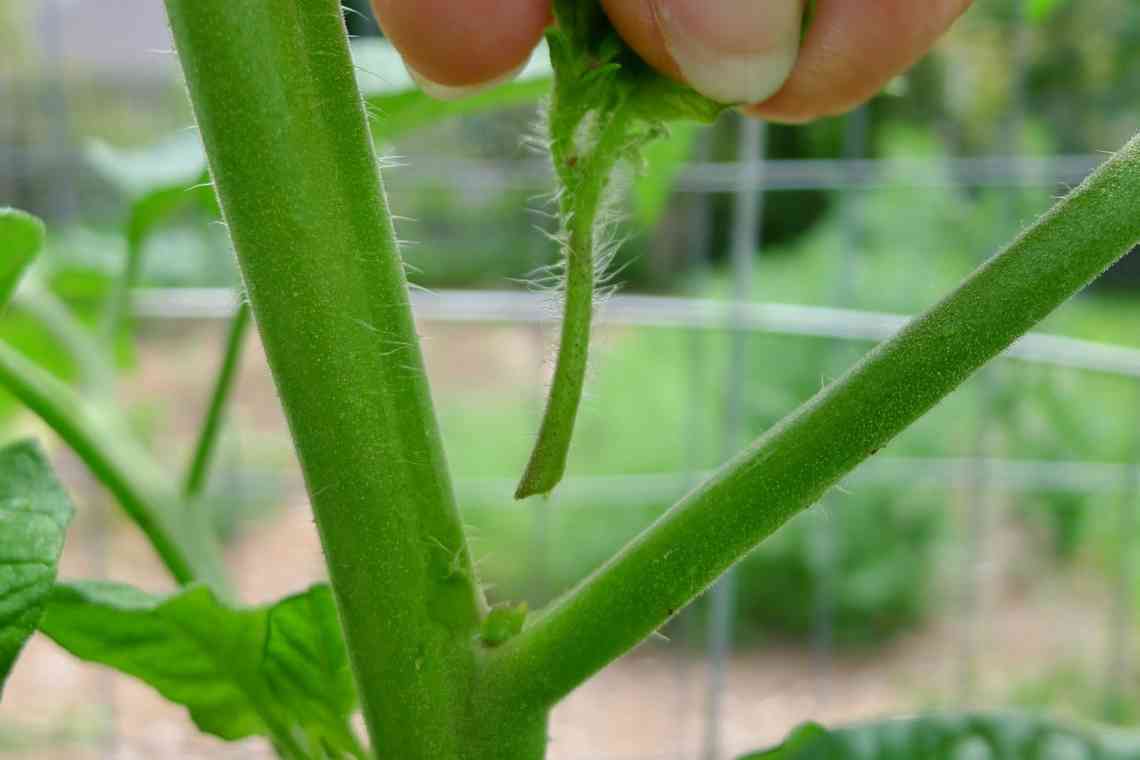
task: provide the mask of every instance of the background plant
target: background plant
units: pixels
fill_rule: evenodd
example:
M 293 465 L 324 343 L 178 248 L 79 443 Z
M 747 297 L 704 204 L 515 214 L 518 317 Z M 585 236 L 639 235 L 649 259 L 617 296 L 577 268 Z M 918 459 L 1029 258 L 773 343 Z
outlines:
M 279 712 L 270 705 L 261 705 L 258 710 L 262 715 L 266 728 L 261 729 L 269 731 L 283 751 L 290 752 L 297 751 L 293 745 L 296 740 L 291 731 L 287 729 L 283 732 L 279 728 L 280 719 L 289 722 L 292 718 L 280 718 L 280 713 L 288 714 L 288 709 Z M 145 602 L 136 597 L 130 600 L 130 604 L 123 604 L 122 595 L 108 595 L 100 599 L 99 595 L 88 595 L 86 598 L 99 605 L 107 605 L 134 606 L 145 615 L 156 611 L 162 616 L 163 605 L 156 605 Z M 445 580 L 454 578 L 453 571 L 455 555 L 448 553 Z M 326 740 L 320 737 L 320 732 L 313 734 L 308 729 L 304 729 L 304 736 L 318 745 Z M 255 681 L 262 676 L 258 673 L 250 677 Z M 257 697 L 258 691 L 255 687 L 250 694 Z M 462 571 L 462 562 L 457 568 Z M 249 688 L 249 683 L 242 687 Z

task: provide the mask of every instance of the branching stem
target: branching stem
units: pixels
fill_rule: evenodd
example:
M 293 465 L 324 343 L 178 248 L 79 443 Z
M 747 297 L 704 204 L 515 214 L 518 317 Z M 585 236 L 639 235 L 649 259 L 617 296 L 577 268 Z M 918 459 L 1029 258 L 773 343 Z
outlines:
M 525 715 L 537 705 L 551 705 L 657 629 L 741 557 L 793 516 L 813 504 L 835 483 L 941 400 L 969 376 L 1115 262 L 1140 239 L 1140 135 L 1033 226 L 985 264 L 949 296 L 871 352 L 852 369 L 774 427 L 660 518 L 593 575 L 533 620 L 523 632 L 493 652 L 487 665 L 487 683 L 502 700 L 512 700 Z
M 551 390 L 535 446 L 514 496 L 519 499 L 550 492 L 563 477 L 586 374 L 595 294 L 608 262 L 608 241 L 598 239 L 606 221 L 607 192 L 619 163 L 626 160 L 637 163 L 642 146 L 667 133 L 667 123 L 679 120 L 711 121 L 726 108 L 657 73 L 625 46 L 596 0 L 553 0 L 555 25 L 546 32 L 555 79 L 547 120 L 551 156 L 559 182 L 558 193 L 564 260 L 564 310 L 560 343 Z
M 224 574 L 218 549 L 206 520 L 179 513 L 177 495 L 169 489 L 158 465 L 140 449 L 131 437 L 113 426 L 113 420 L 98 407 L 78 397 L 71 389 L 6 345 L 0 343 L 0 385 L 8 390 L 55 431 L 80 457 L 99 481 L 111 491 L 131 519 L 142 530 L 171 574 L 179 583 L 204 582 L 221 591 L 225 590 Z
M 600 130 L 595 143 L 582 155 L 574 141 L 552 139 L 552 156 L 560 181 L 560 215 L 564 225 L 564 313 L 553 381 L 535 446 L 515 494 L 516 500 L 550 492 L 562 479 L 588 367 L 588 354 L 597 280 L 604 263 L 597 239 L 603 220 L 599 219 L 611 178 L 628 140 L 626 111 L 619 106 Z M 552 108 L 559 108 L 557 94 Z M 561 117 L 552 114 L 552 124 Z
M 92 334 L 75 316 L 64 302 L 54 293 L 42 286 L 28 284 L 13 299 L 14 305 L 39 322 L 55 337 L 74 363 L 78 374 L 78 386 L 86 393 L 101 398 L 107 398 L 112 395 L 115 383 L 115 366 L 106 354 L 99 352 Z
M 222 362 L 216 377 L 209 404 L 183 485 L 183 496 L 190 503 L 201 494 L 205 485 L 227 406 L 235 384 L 245 339 L 251 322 L 249 306 L 243 300 L 230 323 Z

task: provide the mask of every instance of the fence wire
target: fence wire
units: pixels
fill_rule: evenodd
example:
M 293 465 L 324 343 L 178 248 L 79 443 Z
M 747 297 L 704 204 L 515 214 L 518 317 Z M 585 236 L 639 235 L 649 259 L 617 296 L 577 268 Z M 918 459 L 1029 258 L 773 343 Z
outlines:
M 1028 31 L 1014 26 L 1008 50 L 1015 73 L 1002 155 L 935 159 L 867 159 L 870 110 L 861 108 L 847 117 L 842 158 L 776 161 L 766 156 L 764 125 L 742 120 L 735 161 L 713 162 L 701 155 L 678 176 L 673 190 L 694 196 L 687 209 L 687 254 L 694 271 L 710 268 L 710 194 L 733 194 L 732 298 L 726 301 L 690 297 L 614 296 L 601 311 L 599 323 L 644 328 L 682 328 L 687 331 L 686 366 L 690 418 L 686 422 L 682 472 L 569 478 L 550 503 L 533 504 L 529 540 L 532 580 L 539 589 L 549 585 L 549 557 L 559 538 L 551 517 L 561 510 L 611 502 L 616 491 L 628 507 L 671 502 L 708 474 L 699 466 L 701 447 L 718 446 L 725 459 L 741 445 L 750 370 L 749 341 L 761 334 L 820 337 L 839 340 L 826 368 L 833 375 L 846 368 L 867 344 L 888 338 L 904 326 L 909 316 L 852 308 L 866 239 L 861 198 L 873 189 L 963 187 L 1009 189 L 1009 218 L 1018 218 L 1013 193 L 1021 188 L 1053 188 L 1078 184 L 1104 157 L 1092 155 L 1024 156 L 1017 142 L 1024 111 L 1023 84 Z M 1103 623 L 1106 633 L 1101 682 L 1105 715 L 1113 716 L 1134 696 L 1135 544 L 1140 477 L 1140 415 L 1132 463 L 1018 460 L 1003 456 L 1001 434 L 988 423 L 993 377 L 984 373 L 975 401 L 983 410 L 972 457 L 880 457 L 866 463 L 840 485 L 854 490 L 875 485 L 916 488 L 934 485 L 970 492 L 959 534 L 960 555 L 954 586 L 963 628 L 952 655 L 959 704 L 974 704 L 984 690 L 978 682 L 978 652 L 987 646 L 986 615 L 987 557 L 1011 498 L 1035 493 L 1075 493 L 1104 496 L 1115 504 L 1117 545 L 1111 566 L 1111 599 Z M 842 243 L 833 307 L 758 302 L 753 299 L 753 253 L 764 236 L 762 208 L 768 192 L 829 189 L 843 198 Z M 703 677 L 698 676 L 686 651 L 673 648 L 674 701 L 659 706 L 675 711 L 671 752 L 622 756 L 634 760 L 726 760 L 735 749 L 727 721 L 737 589 L 731 573 L 712 590 L 705 632 L 694 615 L 678 620 L 679 638 L 704 644 Z M 35 145 L 0 146 L 0 191 L 45 172 L 56 176 L 58 215 L 70 217 L 80 199 L 63 168 L 81 163 L 69 131 L 67 104 L 52 62 L 60 59 L 56 14 L 64 12 L 61 2 L 47 2 L 40 20 L 45 62 L 36 110 L 52 127 Z M 811 517 L 812 569 L 816 581 L 811 640 L 815 705 L 826 708 L 836 692 L 834 666 L 838 579 L 836 522 L 828 517 L 835 507 L 828 496 Z M 523 292 L 446 291 L 412 294 L 417 317 L 426 323 L 530 325 L 536 346 L 545 345 L 544 327 L 553 318 L 545 297 Z M 400 188 L 437 187 L 442 182 L 485 193 L 548 188 L 550 176 L 546 161 L 435 160 L 427 156 L 394 173 Z M 1016 342 L 1003 356 L 1007 360 L 1140 380 L 1140 349 L 1033 333 Z M 142 319 L 208 320 L 229 317 L 237 296 L 228 290 L 150 290 L 137 292 L 134 311 Z M 723 428 L 717 431 L 694 411 L 710 386 L 710 334 L 728 333 L 731 349 L 726 375 L 718 380 L 724 396 Z M 481 502 L 519 510 L 507 500 L 513 480 L 461 479 L 460 487 Z M 106 757 L 119 757 L 117 715 L 111 711 L 105 748 Z M 102 565 L 108 564 L 106 541 L 100 538 Z M 1140 411 L 1140 383 L 1130 408 Z M 0 96 L 8 92 L 10 83 L 0 76 Z M 536 368 L 536 390 L 543 387 L 541 368 Z M 689 716 L 702 716 L 695 732 Z M 104 514 L 102 538 L 112 518 Z M 99 687 L 109 697 L 112 681 Z M 538 393 L 528 402 L 541 409 Z

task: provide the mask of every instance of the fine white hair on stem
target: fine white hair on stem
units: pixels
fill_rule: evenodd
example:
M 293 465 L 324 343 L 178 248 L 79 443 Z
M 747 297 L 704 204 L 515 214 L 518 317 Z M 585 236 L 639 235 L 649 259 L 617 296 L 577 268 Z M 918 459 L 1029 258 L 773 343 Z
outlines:
M 550 128 L 550 121 L 549 114 L 552 100 L 548 97 L 544 97 L 540 102 L 536 117 L 530 126 L 529 130 L 524 132 L 520 141 L 523 148 L 549 159 L 551 155 L 550 147 L 551 141 L 549 136 Z
M 405 156 L 393 154 L 388 154 L 376 153 L 376 159 L 377 163 L 381 170 L 385 171 L 404 168 L 410 165 Z
M 352 14 L 366 21 L 371 21 L 370 17 L 366 14 L 351 6 L 344 4 L 340 6 L 342 12 Z

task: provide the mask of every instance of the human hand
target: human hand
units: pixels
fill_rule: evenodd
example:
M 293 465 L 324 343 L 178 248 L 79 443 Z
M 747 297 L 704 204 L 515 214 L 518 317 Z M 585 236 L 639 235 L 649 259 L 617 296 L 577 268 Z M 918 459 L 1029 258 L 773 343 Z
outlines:
M 805 0 L 602 0 L 612 23 L 629 45 L 654 67 L 718 101 L 748 104 L 744 111 L 769 120 L 795 122 L 846 112 L 873 95 L 891 79 L 922 57 L 970 4 L 970 0 L 817 0 L 815 16 L 801 47 L 800 36 Z M 381 24 L 426 92 L 438 98 L 457 98 L 510 77 L 524 64 L 551 19 L 551 0 L 371 0 Z

